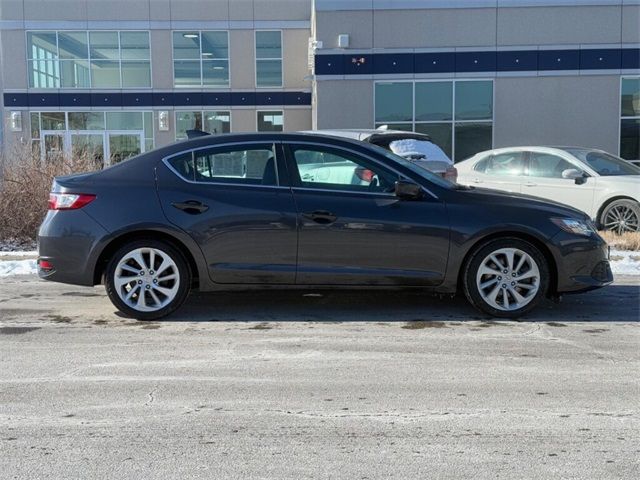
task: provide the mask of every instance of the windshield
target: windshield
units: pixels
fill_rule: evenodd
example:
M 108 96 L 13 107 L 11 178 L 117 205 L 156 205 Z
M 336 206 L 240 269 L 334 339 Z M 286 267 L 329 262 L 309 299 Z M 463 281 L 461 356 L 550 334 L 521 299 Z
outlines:
M 402 157 L 395 154 L 383 148 L 373 144 L 369 145 L 377 152 L 394 162 L 398 163 L 420 176 L 441 187 L 449 189 L 455 188 L 454 184 L 431 172 L 423 168 L 418 166 Z
M 584 149 L 574 149 L 568 148 L 564 150 L 574 156 L 594 170 L 601 176 L 640 175 L 640 169 L 628 162 L 618 157 L 599 151 Z

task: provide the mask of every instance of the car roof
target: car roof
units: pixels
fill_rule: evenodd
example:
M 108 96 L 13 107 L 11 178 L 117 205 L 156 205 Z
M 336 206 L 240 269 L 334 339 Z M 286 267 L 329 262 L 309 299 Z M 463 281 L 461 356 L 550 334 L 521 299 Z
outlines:
M 327 135 L 337 137 L 349 138 L 361 140 L 369 139 L 375 137 L 379 138 L 388 136 L 400 139 L 414 139 L 427 141 L 431 141 L 429 135 L 410 131 L 384 129 L 328 129 L 326 130 L 311 130 L 299 132 L 317 135 Z

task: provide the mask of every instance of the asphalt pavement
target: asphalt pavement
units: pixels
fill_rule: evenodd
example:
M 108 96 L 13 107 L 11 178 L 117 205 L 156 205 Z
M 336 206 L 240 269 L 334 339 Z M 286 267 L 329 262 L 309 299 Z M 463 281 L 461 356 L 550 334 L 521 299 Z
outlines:
M 640 479 L 640 277 L 620 277 L 612 287 L 577 296 L 566 296 L 561 304 L 548 303 L 522 321 L 495 321 L 471 309 L 463 299 L 438 299 L 416 293 L 378 292 L 276 292 L 193 295 L 179 312 L 163 321 L 140 322 L 117 315 L 101 287 L 86 288 L 43 282 L 29 276 L 0 279 L 0 479 L 308 479 L 408 479 L 515 478 Z

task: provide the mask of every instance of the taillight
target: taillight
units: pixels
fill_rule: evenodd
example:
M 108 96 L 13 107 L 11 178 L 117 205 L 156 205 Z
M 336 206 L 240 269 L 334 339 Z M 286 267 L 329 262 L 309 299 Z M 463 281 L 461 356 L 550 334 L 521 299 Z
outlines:
M 96 195 L 90 194 L 80 194 L 58 193 L 50 193 L 48 205 L 49 210 L 70 210 L 82 208 L 91 202 L 96 198 Z
M 443 176 L 445 179 L 453 183 L 456 183 L 457 181 L 458 176 L 458 172 L 456 168 L 454 167 L 448 167 Z
M 50 271 L 54 269 L 54 267 L 52 263 L 46 260 L 39 259 L 38 262 L 38 267 L 42 270 L 46 271 Z
M 368 169 L 366 169 L 362 167 L 357 167 L 355 170 L 355 174 L 359 179 L 369 183 L 371 183 L 374 177 L 375 177 L 375 173 L 372 171 Z

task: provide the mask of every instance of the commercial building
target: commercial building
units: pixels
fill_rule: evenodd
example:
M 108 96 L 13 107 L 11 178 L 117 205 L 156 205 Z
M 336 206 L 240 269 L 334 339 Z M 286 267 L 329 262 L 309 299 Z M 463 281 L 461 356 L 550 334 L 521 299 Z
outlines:
M 640 0 L 99 0 L 0 0 L 0 87 L 3 92 L 3 144 L 5 151 L 17 143 L 30 144 L 43 158 L 83 150 L 112 163 L 137 152 L 184 138 L 186 129 L 197 128 L 217 133 L 264 130 L 303 130 L 311 128 L 372 128 L 380 125 L 428 133 L 456 161 L 486 148 L 527 144 L 568 144 L 601 148 L 629 159 L 640 159 Z

